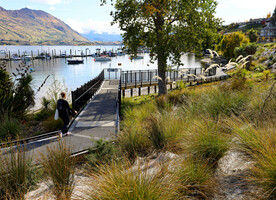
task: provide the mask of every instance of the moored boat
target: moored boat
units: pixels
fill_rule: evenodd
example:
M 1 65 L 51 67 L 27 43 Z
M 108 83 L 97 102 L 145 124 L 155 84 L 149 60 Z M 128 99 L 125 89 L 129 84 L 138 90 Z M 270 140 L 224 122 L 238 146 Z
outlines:
M 71 59 L 67 59 L 68 64 L 79 64 L 84 62 L 84 59 L 80 58 L 73 58 Z
M 99 56 L 101 57 L 97 57 L 93 60 L 96 61 L 104 62 L 107 61 L 111 61 L 111 58 L 106 56 Z

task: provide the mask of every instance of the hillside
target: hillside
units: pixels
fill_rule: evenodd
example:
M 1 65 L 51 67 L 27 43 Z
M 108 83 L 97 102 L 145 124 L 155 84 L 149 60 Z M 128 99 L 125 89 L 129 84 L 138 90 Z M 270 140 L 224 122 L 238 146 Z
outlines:
M 78 43 L 89 42 L 87 39 L 72 29 L 66 24 L 62 21 L 51 15 L 50 14 L 40 10 L 33 10 L 25 8 L 18 10 L 6 10 L 0 6 L 0 36 L 2 44 L 8 43 L 9 44 L 39 44 L 52 43 L 59 44 Z

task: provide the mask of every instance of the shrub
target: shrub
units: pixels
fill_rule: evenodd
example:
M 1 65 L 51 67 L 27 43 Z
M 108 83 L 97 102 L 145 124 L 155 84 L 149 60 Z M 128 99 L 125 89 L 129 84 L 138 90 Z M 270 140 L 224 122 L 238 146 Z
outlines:
M 243 55 L 245 57 L 249 55 L 254 55 L 256 52 L 258 47 L 257 44 L 253 43 L 248 43 L 250 44 L 243 44 L 239 47 L 237 47 L 235 48 L 234 53 L 235 57 L 239 57 L 237 56 Z
M 253 42 L 251 43 L 256 42 L 257 42 L 258 38 L 257 30 L 254 30 L 253 28 L 248 31 L 248 35 L 250 42 Z
M 226 35 L 224 35 L 222 40 L 220 44 L 219 43 L 219 48 L 223 55 L 225 57 L 229 59 L 233 58 L 234 56 L 234 51 L 236 47 L 240 47 L 242 43 L 248 43 L 248 38 L 247 40 L 242 32 L 236 32 Z
M 59 142 L 56 147 L 52 147 L 52 148 L 47 147 L 47 151 L 45 155 L 41 154 L 41 162 L 43 166 L 45 173 L 48 174 L 51 180 L 52 189 L 53 193 L 56 197 L 56 199 L 60 200 L 64 199 L 65 200 L 70 199 L 72 193 L 75 185 L 74 177 L 75 167 L 76 167 L 75 163 L 75 159 L 71 157 L 71 151 L 69 147 L 64 143 L 60 141 Z
M 2 122 L 0 122 L 0 140 L 16 139 L 15 138 L 20 135 L 21 129 L 22 131 L 21 124 L 16 119 L 5 116 Z
M 31 175 L 32 171 L 31 170 L 31 158 L 26 153 L 25 149 L 18 145 L 16 147 L 12 147 L 8 148 L 8 151 L 4 154 L 4 150 L 0 151 L 5 155 L 0 155 L 0 193 L 1 199 L 24 199 L 24 196 L 32 184 L 34 184 L 33 180 L 34 176 Z
M 139 200 L 143 199 L 160 200 L 168 200 L 177 198 L 177 193 L 178 185 L 174 177 L 163 170 L 159 172 L 155 173 L 149 173 L 146 169 L 142 171 L 138 165 L 138 170 L 132 169 L 131 168 L 129 161 L 125 161 L 125 163 L 113 163 L 110 165 L 102 165 L 97 173 L 91 174 L 95 181 L 91 182 L 90 187 L 87 193 L 88 199 L 94 200 L 102 199 L 125 200 Z

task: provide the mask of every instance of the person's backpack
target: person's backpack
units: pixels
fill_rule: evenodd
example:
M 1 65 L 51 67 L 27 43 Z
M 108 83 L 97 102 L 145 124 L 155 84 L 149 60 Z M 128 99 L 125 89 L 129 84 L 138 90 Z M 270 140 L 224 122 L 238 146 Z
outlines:
M 63 104 L 61 100 L 58 100 L 57 104 L 57 108 L 58 110 L 62 110 L 63 108 Z

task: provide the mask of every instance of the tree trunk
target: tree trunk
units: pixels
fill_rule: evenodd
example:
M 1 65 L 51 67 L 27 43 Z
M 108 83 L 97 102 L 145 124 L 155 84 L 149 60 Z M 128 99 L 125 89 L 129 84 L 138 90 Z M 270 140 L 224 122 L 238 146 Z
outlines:
M 162 95 L 163 95 L 167 94 L 166 79 L 166 58 L 162 52 L 163 51 L 159 51 L 157 57 L 158 55 L 158 76 L 163 80 L 158 80 L 159 96 Z

